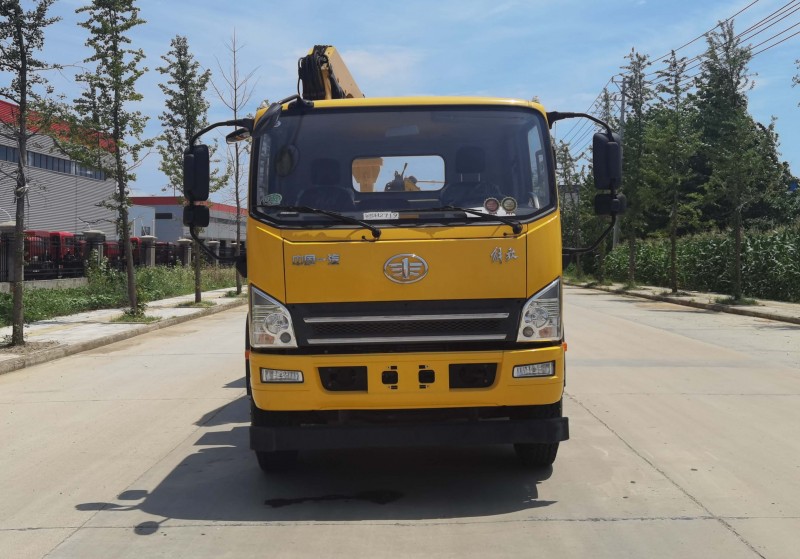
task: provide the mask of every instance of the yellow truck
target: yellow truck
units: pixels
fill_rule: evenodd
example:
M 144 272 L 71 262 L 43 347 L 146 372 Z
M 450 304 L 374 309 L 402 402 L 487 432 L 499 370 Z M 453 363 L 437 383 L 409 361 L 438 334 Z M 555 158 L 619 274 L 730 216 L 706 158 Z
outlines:
M 183 220 L 198 240 L 198 228 L 208 224 L 208 148 L 196 142 L 200 135 L 217 126 L 236 126 L 227 141 L 251 140 L 246 258 L 236 264 L 249 282 L 249 312 L 246 331 L 247 383 L 251 404 L 250 444 L 265 471 L 290 468 L 301 450 L 328 448 L 383 447 L 455 444 L 511 444 L 524 465 L 537 468 L 553 464 L 560 442 L 568 439 L 568 419 L 561 414 L 565 375 L 561 230 L 550 129 L 553 121 L 576 113 L 548 113 L 535 102 L 494 98 L 456 97 L 364 98 L 333 46 L 318 46 L 299 62 L 302 92 L 258 111 L 256 118 L 217 123 L 197 133 L 184 154 L 186 207 Z M 594 138 L 594 170 L 598 188 L 611 191 L 597 196 L 597 210 L 616 218 L 625 202 L 616 192 L 621 176 L 619 137 L 605 127 Z

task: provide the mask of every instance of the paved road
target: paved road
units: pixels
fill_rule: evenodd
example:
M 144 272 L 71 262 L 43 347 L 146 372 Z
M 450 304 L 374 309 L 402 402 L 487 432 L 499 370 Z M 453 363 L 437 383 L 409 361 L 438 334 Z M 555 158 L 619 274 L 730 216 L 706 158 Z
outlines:
M 572 440 L 564 444 L 553 470 L 534 474 L 518 468 L 510 449 L 364 450 L 308 453 L 296 471 L 269 479 L 262 475 L 246 446 L 247 411 L 242 380 L 243 307 L 82 354 L 0 377 L 0 556 L 5 557 L 305 557 L 637 557 L 796 557 L 800 538 L 800 327 L 631 299 L 603 293 L 569 289 L 566 308 L 569 340 L 566 410 L 571 419 Z

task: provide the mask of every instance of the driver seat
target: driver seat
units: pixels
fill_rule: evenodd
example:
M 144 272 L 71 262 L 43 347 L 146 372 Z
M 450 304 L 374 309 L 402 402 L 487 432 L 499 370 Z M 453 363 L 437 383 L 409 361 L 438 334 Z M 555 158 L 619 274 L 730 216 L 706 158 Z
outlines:
M 463 146 L 457 151 L 455 161 L 457 182 L 448 183 L 442 188 L 440 197 L 443 205 L 464 206 L 482 205 L 486 197 L 481 194 L 488 186 L 483 181 L 486 163 L 485 151 L 477 146 Z
M 313 161 L 311 167 L 311 182 L 313 186 L 303 190 L 298 194 L 297 205 L 340 212 L 345 211 L 355 211 L 354 192 L 352 188 L 343 187 L 340 185 L 341 177 L 339 162 L 335 159 L 329 158 L 320 158 Z

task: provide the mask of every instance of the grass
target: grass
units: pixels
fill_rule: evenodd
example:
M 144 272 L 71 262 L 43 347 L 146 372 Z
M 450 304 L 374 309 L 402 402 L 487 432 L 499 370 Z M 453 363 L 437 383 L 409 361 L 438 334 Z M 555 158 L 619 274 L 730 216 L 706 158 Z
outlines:
M 118 323 L 140 323 L 147 324 L 157 322 L 161 320 L 161 317 L 148 316 L 141 312 L 137 313 L 133 313 L 129 311 L 125 311 L 120 315 L 111 319 L 111 322 Z
M 180 308 L 207 308 L 217 305 L 212 301 L 202 300 L 199 302 L 192 301 L 180 303 L 175 307 Z
M 714 300 L 715 303 L 723 305 L 738 306 L 754 306 L 758 304 L 755 299 L 747 298 L 736 299 L 732 297 L 719 297 Z
M 92 267 L 88 272 L 88 286 L 65 289 L 25 289 L 23 301 L 25 319 L 27 323 L 99 309 L 125 308 L 128 304 L 125 273 L 111 269 L 105 263 Z M 191 268 L 158 266 L 136 269 L 136 280 L 138 299 L 141 305 L 157 300 L 194 293 L 194 272 Z M 236 281 L 235 270 L 231 268 L 208 266 L 202 270 L 202 289 L 207 291 L 235 286 Z M 12 298 L 10 294 L 0 294 L 0 326 L 11 325 L 12 309 Z

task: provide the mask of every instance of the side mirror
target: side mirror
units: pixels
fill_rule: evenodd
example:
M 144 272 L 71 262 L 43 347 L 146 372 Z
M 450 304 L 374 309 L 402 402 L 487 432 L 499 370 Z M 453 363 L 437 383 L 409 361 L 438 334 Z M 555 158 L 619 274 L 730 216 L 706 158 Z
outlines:
M 251 138 L 251 133 L 249 129 L 245 128 L 240 128 L 228 134 L 225 139 L 227 144 L 234 144 Z
M 208 206 L 202 205 L 190 205 L 184 206 L 183 213 L 183 225 L 190 227 L 196 227 L 201 228 L 209 226 L 210 218 L 210 212 Z
M 597 215 L 616 215 L 623 214 L 627 207 L 626 197 L 622 194 L 601 193 L 595 196 L 594 201 L 594 210 Z
M 598 132 L 594 134 L 593 141 L 593 170 L 596 188 L 602 190 L 611 190 L 615 189 L 621 185 L 622 173 L 622 158 L 621 137 L 616 133 L 612 133 L 610 139 L 607 133 Z
M 190 202 L 201 201 L 207 201 L 209 196 L 210 174 L 210 162 L 209 149 L 207 145 L 196 145 L 189 148 L 184 152 L 183 169 L 184 193 Z

